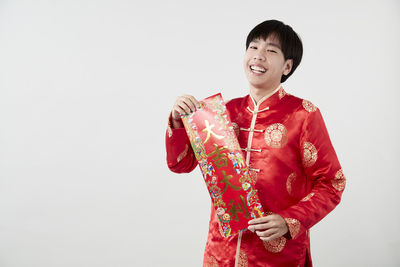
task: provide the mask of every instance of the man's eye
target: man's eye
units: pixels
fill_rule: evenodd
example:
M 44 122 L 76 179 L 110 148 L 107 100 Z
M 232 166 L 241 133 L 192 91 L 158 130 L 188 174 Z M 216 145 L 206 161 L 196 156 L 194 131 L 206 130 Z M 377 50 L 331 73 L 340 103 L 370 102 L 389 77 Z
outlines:
M 250 46 L 251 49 L 256 49 L 258 48 L 254 46 Z
M 272 50 L 266 50 L 269 52 L 278 53 L 276 51 Z

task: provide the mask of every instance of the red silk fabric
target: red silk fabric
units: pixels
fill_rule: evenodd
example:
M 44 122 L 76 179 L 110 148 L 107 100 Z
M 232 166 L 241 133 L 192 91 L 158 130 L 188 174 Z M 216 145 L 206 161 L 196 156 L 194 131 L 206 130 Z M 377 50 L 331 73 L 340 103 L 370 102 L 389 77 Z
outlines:
M 270 242 L 264 242 L 255 234 L 247 230 L 240 235 L 236 234 L 229 237 L 222 236 L 215 208 L 211 207 L 211 213 L 208 238 L 205 250 L 203 266 L 311 266 L 309 229 L 329 213 L 340 201 L 346 181 L 319 109 L 310 102 L 288 94 L 281 88 L 267 99 L 261 99 L 256 105 L 250 95 L 232 100 L 225 104 L 236 132 L 240 147 L 246 152 L 244 155 L 249 167 L 254 171 L 255 187 L 258 191 L 259 198 L 266 214 L 273 213 L 281 215 L 287 223 L 289 231 L 286 235 Z M 173 129 L 169 126 L 166 135 L 167 163 L 169 168 L 176 173 L 190 172 L 198 165 L 184 129 Z

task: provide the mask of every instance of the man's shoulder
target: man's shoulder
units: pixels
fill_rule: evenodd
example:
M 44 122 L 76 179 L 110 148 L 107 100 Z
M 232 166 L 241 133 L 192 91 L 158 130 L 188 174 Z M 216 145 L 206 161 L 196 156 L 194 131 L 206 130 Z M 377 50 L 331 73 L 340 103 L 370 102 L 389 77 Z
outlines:
M 286 100 L 292 103 L 300 109 L 298 110 L 304 110 L 308 112 L 312 112 L 317 110 L 318 108 L 318 107 L 308 100 L 288 93 L 284 96 L 288 99 Z

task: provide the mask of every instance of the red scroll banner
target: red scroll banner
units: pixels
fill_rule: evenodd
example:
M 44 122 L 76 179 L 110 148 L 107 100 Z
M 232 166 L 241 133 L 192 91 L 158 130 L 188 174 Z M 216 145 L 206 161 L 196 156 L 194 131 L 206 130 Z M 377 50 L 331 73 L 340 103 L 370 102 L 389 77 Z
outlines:
M 247 228 L 249 219 L 262 217 L 264 213 L 255 188 L 241 150 L 223 100 L 221 94 L 217 94 L 200 101 L 201 108 L 191 114 L 182 116 L 182 120 L 211 197 L 219 219 L 223 234 L 227 237 L 234 233 Z

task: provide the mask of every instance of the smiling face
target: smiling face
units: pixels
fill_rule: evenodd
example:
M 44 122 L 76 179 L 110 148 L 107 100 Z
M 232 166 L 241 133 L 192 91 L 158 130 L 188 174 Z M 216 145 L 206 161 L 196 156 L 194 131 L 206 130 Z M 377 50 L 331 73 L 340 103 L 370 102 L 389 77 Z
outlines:
M 279 40 L 272 35 L 269 35 L 266 40 L 260 39 L 254 39 L 249 45 L 244 57 L 244 67 L 245 73 L 250 85 L 250 89 L 262 90 L 268 92 L 278 87 L 281 81 L 282 75 L 286 75 L 290 72 L 293 62 L 291 59 L 284 60 L 284 55 L 280 47 Z

